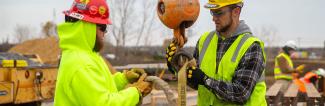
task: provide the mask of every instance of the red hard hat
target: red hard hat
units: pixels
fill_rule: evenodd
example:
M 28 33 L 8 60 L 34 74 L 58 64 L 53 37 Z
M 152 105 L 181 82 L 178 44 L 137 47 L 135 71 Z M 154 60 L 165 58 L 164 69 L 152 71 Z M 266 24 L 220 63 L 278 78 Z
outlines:
M 64 11 L 63 13 L 68 16 L 82 20 L 93 23 L 100 24 L 110 24 L 112 23 L 110 19 L 109 18 L 109 9 L 107 4 L 105 0 L 75 0 L 70 10 Z

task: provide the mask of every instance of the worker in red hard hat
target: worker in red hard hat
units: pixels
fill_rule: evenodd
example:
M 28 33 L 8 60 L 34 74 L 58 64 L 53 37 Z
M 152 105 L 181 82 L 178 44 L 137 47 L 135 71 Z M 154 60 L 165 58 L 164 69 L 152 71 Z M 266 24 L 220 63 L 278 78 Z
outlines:
M 65 17 L 65 22 L 58 25 L 57 30 L 60 41 L 59 44 L 62 51 L 61 61 L 60 62 L 54 100 L 54 106 L 76 106 L 80 105 L 87 106 L 133 106 L 141 103 L 141 99 L 151 92 L 151 83 L 144 81 L 146 74 L 144 70 L 134 69 L 126 71 L 122 73 L 119 72 L 112 74 L 105 62 L 98 52 L 104 47 L 104 37 L 107 25 L 112 23 L 109 17 L 109 9 L 105 0 L 75 0 L 70 10 L 64 11 Z M 130 83 L 129 87 L 125 86 Z

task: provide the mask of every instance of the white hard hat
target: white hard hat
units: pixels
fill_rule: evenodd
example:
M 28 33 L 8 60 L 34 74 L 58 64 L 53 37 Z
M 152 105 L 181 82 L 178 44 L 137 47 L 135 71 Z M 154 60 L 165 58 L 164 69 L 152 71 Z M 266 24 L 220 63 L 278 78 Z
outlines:
M 291 40 L 290 40 L 286 42 L 284 46 L 291 48 L 295 50 L 297 50 L 297 45 L 295 41 Z
M 322 76 L 325 77 L 325 70 L 323 68 L 319 68 L 316 72 L 317 74 Z

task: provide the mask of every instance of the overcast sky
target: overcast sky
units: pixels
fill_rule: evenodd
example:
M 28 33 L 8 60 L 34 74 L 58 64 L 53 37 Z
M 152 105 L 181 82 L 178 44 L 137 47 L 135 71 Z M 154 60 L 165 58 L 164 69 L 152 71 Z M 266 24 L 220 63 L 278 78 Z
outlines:
M 257 35 L 263 26 L 264 28 L 276 30 L 276 35 L 271 39 L 274 39 L 272 45 L 278 46 L 283 44 L 286 40 L 294 40 L 298 42 L 301 47 L 305 47 L 314 46 L 323 47 L 325 39 L 325 15 L 324 8 L 325 0 L 244 0 L 244 6 L 241 18 L 251 27 L 256 36 L 260 37 L 263 35 Z M 13 31 L 16 24 L 27 25 L 33 30 L 35 36 L 39 35 L 41 23 L 51 20 L 53 20 L 58 23 L 63 21 L 63 16 L 62 11 L 69 8 L 73 0 L 0 0 L 0 42 L 7 37 L 12 37 Z M 203 8 L 203 6 L 208 0 L 200 0 L 201 10 L 199 17 L 195 24 L 195 29 L 196 34 L 194 37 L 190 38 L 187 45 L 194 46 L 199 36 L 204 32 L 214 30 L 214 23 L 210 20 L 212 20 L 208 10 Z M 155 39 L 159 41 L 151 43 L 154 45 L 160 45 L 162 42 L 158 35 Z M 173 36 L 165 36 L 169 38 Z M 12 40 L 15 38 L 9 38 Z M 55 14 L 56 18 L 53 17 Z

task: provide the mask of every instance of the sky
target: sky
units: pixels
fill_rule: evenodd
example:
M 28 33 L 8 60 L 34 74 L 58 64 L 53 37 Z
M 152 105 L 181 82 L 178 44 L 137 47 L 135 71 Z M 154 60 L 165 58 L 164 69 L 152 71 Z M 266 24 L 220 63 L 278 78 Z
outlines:
M 241 14 L 241 19 L 245 21 L 249 26 L 255 35 L 263 40 L 270 39 L 272 40 L 265 41 L 267 46 L 280 46 L 289 40 L 293 40 L 297 42 L 299 47 L 323 47 L 325 40 L 325 19 L 325 8 L 323 5 L 325 4 L 325 0 L 253 0 L 244 0 L 244 7 Z M 63 17 L 62 11 L 70 8 L 72 0 L 0 0 L 0 42 L 8 37 L 12 42 L 13 40 L 14 27 L 18 24 L 28 26 L 32 29 L 33 35 L 36 36 L 40 34 L 40 30 L 41 24 L 47 21 L 52 21 L 59 23 L 63 21 Z M 201 9 L 199 17 L 193 27 L 196 35 L 188 39 L 187 46 L 194 46 L 202 33 L 214 30 L 214 24 L 208 10 L 202 7 L 208 0 L 200 0 Z M 275 32 L 275 35 L 271 36 L 263 35 L 259 35 L 262 28 Z M 163 41 L 161 39 L 162 36 L 158 36 L 153 38 L 154 42 L 151 45 L 161 45 Z M 173 35 L 163 37 L 167 38 Z M 132 42 L 127 45 L 132 45 Z M 167 28 L 162 26 L 161 28 Z

